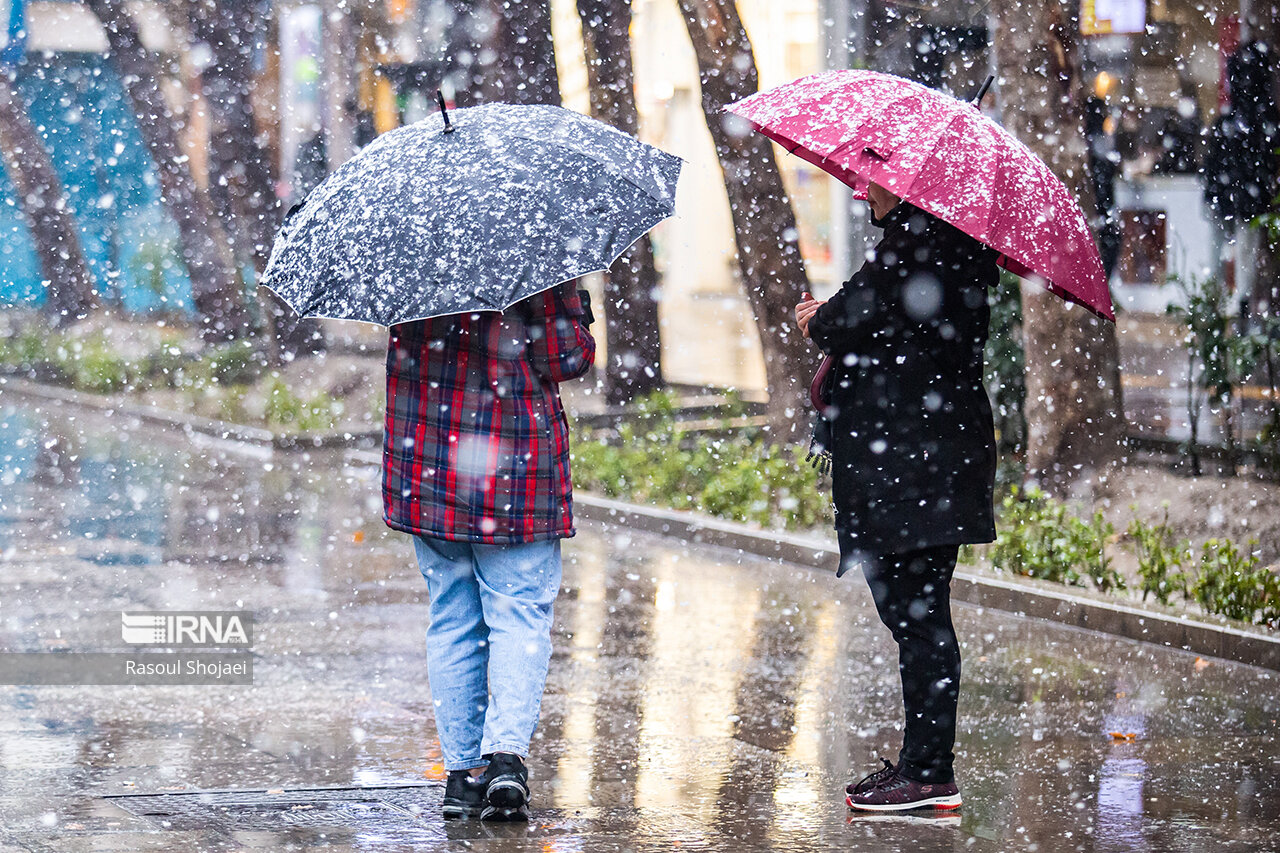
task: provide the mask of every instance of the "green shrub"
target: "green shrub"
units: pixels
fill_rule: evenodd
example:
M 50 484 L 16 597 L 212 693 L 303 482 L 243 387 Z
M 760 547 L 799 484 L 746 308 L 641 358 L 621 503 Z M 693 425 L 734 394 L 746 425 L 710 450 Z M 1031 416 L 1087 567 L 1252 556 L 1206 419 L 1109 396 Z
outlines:
M 139 372 L 127 358 L 116 351 L 109 341 L 100 335 L 92 335 L 82 339 L 63 339 L 52 346 L 46 357 L 47 362 L 53 364 L 74 388 L 95 393 L 108 393 L 121 390 L 133 384 Z
M 1100 590 L 1125 589 L 1123 578 L 1112 567 L 1105 545 L 1115 532 L 1099 511 L 1087 520 L 1081 520 L 1070 513 L 1066 504 L 1048 497 L 1036 488 L 1023 494 L 1015 487 L 1003 501 L 998 534 L 990 553 L 993 565 L 999 569 L 1024 576 L 1083 586 L 1087 577 Z
M 202 372 L 210 381 L 220 384 L 247 384 L 255 381 L 262 374 L 263 364 L 253 341 L 242 339 L 214 347 L 201 358 Z
M 636 419 L 619 427 L 612 442 L 581 435 L 574 447 L 574 486 L 624 499 L 704 512 L 715 516 L 765 525 L 807 529 L 831 522 L 828 491 L 800 448 L 772 446 L 746 431 L 723 427 L 714 438 L 681 431 L 672 400 L 664 395 L 641 402 Z M 1198 603 L 1206 612 L 1280 628 L 1280 575 L 1259 566 L 1257 556 L 1241 553 L 1227 540 L 1205 542 L 1198 573 L 1191 577 L 1191 543 L 1176 539 L 1166 517 L 1155 525 L 1134 518 L 1126 528 L 1126 541 L 1137 556 L 1141 594 L 1168 605 L 1177 597 Z M 996 568 L 1020 575 L 1109 591 L 1126 589 L 1124 578 L 1115 570 L 1108 549 L 1115 539 L 1115 529 L 1099 511 L 1080 518 L 1067 505 L 1034 489 L 1022 494 L 1015 485 L 1002 501 L 996 542 L 984 549 Z M 959 562 L 972 565 L 979 549 L 963 546 Z
M 103 347 L 92 346 L 83 348 L 63 365 L 74 387 L 97 393 L 107 393 L 122 390 L 131 384 L 131 371 L 129 363 L 125 359 Z
M 191 355 L 184 353 L 178 345 L 166 343 L 156 350 L 148 354 L 142 363 L 141 373 L 149 379 L 166 387 L 173 388 L 183 387 L 187 383 L 189 371 L 195 360 Z
M 804 460 L 804 454 L 794 447 L 771 445 L 745 431 L 723 428 L 714 436 L 685 433 L 675 419 L 675 400 L 668 394 L 653 394 L 636 403 L 636 420 L 621 425 L 613 442 L 582 436 L 575 442 L 573 468 L 575 486 L 610 496 L 681 509 L 693 509 L 718 517 L 763 525 L 779 525 L 789 529 L 807 529 L 830 521 L 829 499 L 817 471 Z M 721 413 L 727 417 L 742 411 L 741 401 L 732 401 Z
M 21 368 L 28 368 L 50 361 L 50 335 L 48 330 L 32 326 L 28 326 L 9 338 L 0 337 L 0 364 Z
M 1168 506 L 1166 503 L 1162 522 L 1150 526 L 1137 517 L 1130 521 L 1125 534 L 1133 546 L 1138 563 L 1138 571 L 1141 581 L 1140 587 L 1144 601 L 1150 596 L 1154 596 L 1156 601 L 1164 605 L 1170 604 L 1172 595 L 1176 592 L 1186 599 L 1188 590 L 1188 575 L 1181 570 L 1191 555 L 1191 543 L 1186 540 L 1177 541 L 1172 529 L 1168 526 Z
M 1025 356 L 1023 344 L 1021 290 L 1020 278 L 1002 269 L 998 285 L 990 290 L 988 299 L 990 310 L 989 333 L 985 351 L 985 382 L 991 401 L 998 444 L 1001 451 L 1017 453 L 1025 446 L 1026 433 L 1025 406 Z
M 1258 556 L 1251 552 L 1241 553 L 1231 541 L 1214 538 L 1203 543 L 1198 576 L 1190 590 L 1192 597 L 1208 612 L 1234 619 L 1280 628 L 1280 575 L 1260 565 Z
M 305 399 L 294 393 L 279 376 L 273 376 L 264 389 L 265 397 L 264 419 L 268 425 L 292 427 L 301 431 L 313 431 L 331 428 L 334 421 L 342 412 L 342 403 L 323 390 Z

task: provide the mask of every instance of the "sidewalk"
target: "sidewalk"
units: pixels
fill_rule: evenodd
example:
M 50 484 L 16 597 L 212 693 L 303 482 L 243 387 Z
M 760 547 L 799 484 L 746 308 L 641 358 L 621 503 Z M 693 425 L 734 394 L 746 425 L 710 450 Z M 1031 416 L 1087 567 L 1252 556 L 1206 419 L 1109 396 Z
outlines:
M 1274 850 L 1280 827 L 1280 694 L 1275 673 L 962 604 L 954 608 L 966 660 L 957 760 L 966 807 L 956 817 L 851 818 L 838 799 L 842 786 L 895 748 L 899 722 L 892 644 L 859 580 L 645 533 L 630 522 L 588 522 L 566 546 L 566 573 L 541 732 L 532 757 L 535 821 L 527 827 L 445 826 L 438 818 L 440 764 L 425 676 L 425 594 L 406 539 L 380 525 L 375 473 L 335 450 L 285 454 L 80 411 L 16 404 L 6 395 L 0 405 L 7 482 L 0 492 L 0 547 L 6 579 L 0 635 L 4 651 L 89 651 L 119 646 L 119 610 L 248 609 L 257 616 L 252 687 L 1 687 L 0 850 L 466 850 L 937 850 Z

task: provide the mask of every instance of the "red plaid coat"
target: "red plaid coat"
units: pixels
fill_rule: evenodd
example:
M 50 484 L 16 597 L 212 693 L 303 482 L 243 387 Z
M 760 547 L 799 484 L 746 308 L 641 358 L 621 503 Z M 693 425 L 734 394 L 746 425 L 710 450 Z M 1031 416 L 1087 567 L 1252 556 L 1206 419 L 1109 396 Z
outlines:
M 585 311 L 571 283 L 528 298 L 502 313 L 488 312 L 415 321 L 391 327 L 387 359 L 387 401 L 383 457 L 384 521 L 394 529 L 434 538 L 489 544 L 510 544 L 574 536 L 567 422 L 559 395 L 557 383 L 583 375 L 594 361 L 595 343 L 586 326 Z

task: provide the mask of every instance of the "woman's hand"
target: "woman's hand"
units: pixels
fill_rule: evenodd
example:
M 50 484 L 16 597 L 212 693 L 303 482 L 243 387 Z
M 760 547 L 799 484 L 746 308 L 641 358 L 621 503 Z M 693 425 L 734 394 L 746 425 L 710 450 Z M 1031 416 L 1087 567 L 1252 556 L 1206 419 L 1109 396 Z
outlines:
M 810 336 L 808 327 L 811 319 L 824 302 L 815 300 L 810 293 L 806 292 L 802 294 L 802 301 L 795 306 L 795 315 L 798 326 L 802 334 L 807 340 Z

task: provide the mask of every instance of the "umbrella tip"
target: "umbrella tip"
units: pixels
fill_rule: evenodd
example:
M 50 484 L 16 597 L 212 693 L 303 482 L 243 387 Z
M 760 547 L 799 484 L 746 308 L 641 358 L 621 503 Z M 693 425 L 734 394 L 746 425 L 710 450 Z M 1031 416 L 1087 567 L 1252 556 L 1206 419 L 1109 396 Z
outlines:
M 984 97 L 994 80 L 994 75 L 988 75 L 985 81 L 980 87 L 974 96 L 970 98 L 970 102 L 974 105 L 980 107 L 982 98 Z
M 441 90 L 437 89 L 436 95 L 438 103 L 444 123 L 444 133 L 452 133 L 455 129 L 451 122 L 448 114 L 445 100 Z

